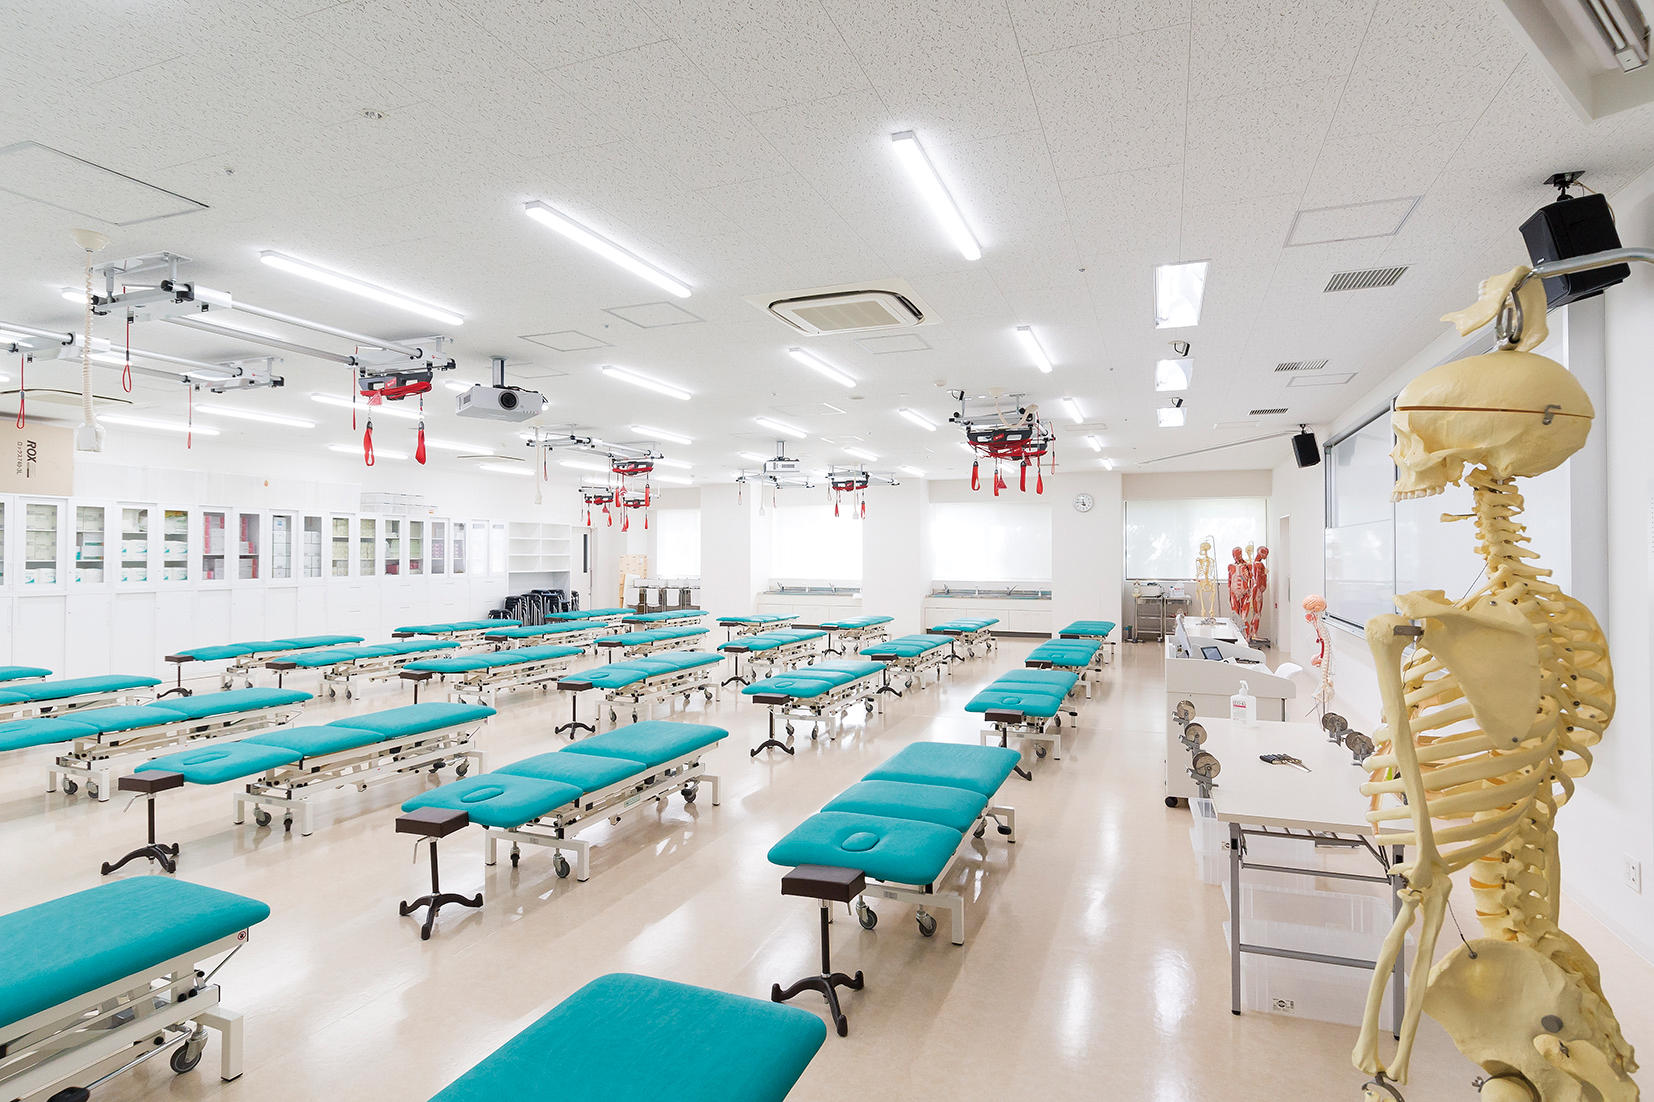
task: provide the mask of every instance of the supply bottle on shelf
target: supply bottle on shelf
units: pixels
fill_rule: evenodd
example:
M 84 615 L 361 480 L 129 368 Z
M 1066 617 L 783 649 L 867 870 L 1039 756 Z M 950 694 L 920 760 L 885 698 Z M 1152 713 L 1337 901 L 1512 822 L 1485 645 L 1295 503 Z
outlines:
M 1249 694 L 1249 687 L 1247 682 L 1243 680 L 1240 684 L 1238 692 L 1230 697 L 1230 716 L 1231 720 L 1241 725 L 1251 725 L 1254 721 L 1256 710 L 1256 698 Z

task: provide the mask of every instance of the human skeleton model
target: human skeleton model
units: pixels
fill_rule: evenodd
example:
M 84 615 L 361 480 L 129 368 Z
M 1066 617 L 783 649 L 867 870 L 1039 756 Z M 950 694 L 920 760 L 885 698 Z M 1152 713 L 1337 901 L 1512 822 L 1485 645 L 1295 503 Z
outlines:
M 1267 567 L 1263 564 L 1269 553 L 1267 547 L 1255 547 L 1249 543 L 1244 552 L 1238 547 L 1232 549 L 1233 560 L 1228 569 L 1229 601 L 1243 635 L 1248 641 L 1255 637 L 1259 628 L 1264 593 L 1267 587 Z
M 1196 561 L 1195 585 L 1202 623 L 1212 623 L 1215 619 L 1216 607 L 1215 554 L 1215 537 L 1209 536 L 1201 541 Z
M 1305 619 L 1314 628 L 1318 643 L 1317 655 L 1312 659 L 1312 666 L 1318 668 L 1320 675 L 1319 684 L 1313 696 L 1314 703 L 1323 708 L 1330 704 L 1333 694 L 1333 657 L 1330 638 L 1326 628 L 1324 618 L 1328 603 L 1320 595 L 1310 594 L 1304 599 L 1302 606 L 1305 611 Z
M 1463 479 L 1471 485 L 1478 550 L 1488 564 L 1482 588 L 1455 603 L 1439 590 L 1397 595 L 1398 615 L 1375 616 L 1365 627 L 1380 682 L 1384 719 L 1363 788 L 1385 845 L 1403 844 L 1401 909 L 1378 957 L 1353 1062 L 1374 1078 L 1364 1089 L 1366 1099 L 1399 1099 L 1422 1010 L 1441 1023 L 1461 1051 L 1489 1073 L 1478 1085 L 1485 1102 L 1630 1102 L 1638 1097 L 1634 1055 L 1601 991 L 1598 966 L 1559 925 L 1559 863 L 1555 816 L 1591 763 L 1590 751 L 1613 716 L 1614 692 L 1606 640 L 1590 611 L 1551 582 L 1527 543 L 1517 479 L 1552 471 L 1584 444 L 1594 412 L 1585 392 L 1562 366 L 1525 351 L 1545 338 L 1543 283 L 1534 278 L 1512 295 L 1526 268 L 1486 282 L 1479 304 L 1449 317 L 1466 334 L 1501 314 L 1501 335 L 1511 348 L 1437 367 L 1411 382 L 1396 399 L 1396 499 L 1430 496 Z M 1400 1037 L 1393 1057 L 1385 1063 L 1378 1052 L 1380 1002 L 1414 918 L 1421 919 Z M 1467 868 L 1483 936 L 1457 947 L 1431 968 L 1454 873 Z

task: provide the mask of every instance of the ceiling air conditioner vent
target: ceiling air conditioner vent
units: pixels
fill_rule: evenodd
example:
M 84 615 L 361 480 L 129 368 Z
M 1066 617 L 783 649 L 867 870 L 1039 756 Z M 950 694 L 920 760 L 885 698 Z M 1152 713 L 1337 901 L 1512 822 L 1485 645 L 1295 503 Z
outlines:
M 814 335 L 908 328 L 921 324 L 925 319 L 923 312 L 906 295 L 886 290 L 868 289 L 783 298 L 769 303 L 768 309 L 775 315 L 801 331 Z
M 1277 373 L 1316 371 L 1324 369 L 1329 362 L 1326 358 L 1317 360 L 1289 361 L 1278 363 L 1273 370 Z
M 1324 289 L 1324 293 L 1382 288 L 1393 286 L 1402 276 L 1408 270 L 1407 266 L 1336 273 L 1331 276 Z
M 1280 407 L 1278 408 L 1259 408 L 1250 410 L 1248 416 L 1254 417 L 1259 416 L 1279 415 L 1287 412 L 1287 407 Z

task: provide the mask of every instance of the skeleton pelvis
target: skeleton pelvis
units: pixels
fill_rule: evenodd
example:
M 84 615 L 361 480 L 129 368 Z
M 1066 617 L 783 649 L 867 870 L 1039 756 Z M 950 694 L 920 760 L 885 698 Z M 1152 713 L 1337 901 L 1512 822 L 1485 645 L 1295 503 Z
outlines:
M 1516 1075 L 1526 1079 L 1542 1102 L 1620 1102 L 1637 1098 L 1637 1088 L 1609 1053 L 1610 1041 L 1583 1010 L 1585 1002 L 1595 1001 L 1580 978 L 1564 970 L 1532 947 L 1518 943 L 1478 938 L 1456 949 L 1432 968 L 1423 1009 L 1444 1026 L 1461 1052 L 1494 1076 Z

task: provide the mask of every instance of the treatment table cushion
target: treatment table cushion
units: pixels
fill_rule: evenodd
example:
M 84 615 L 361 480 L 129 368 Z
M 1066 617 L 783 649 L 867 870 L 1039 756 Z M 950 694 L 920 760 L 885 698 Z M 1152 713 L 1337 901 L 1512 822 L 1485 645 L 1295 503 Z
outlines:
M 650 613 L 630 615 L 626 618 L 626 622 L 638 622 L 657 623 L 689 618 L 703 617 L 707 614 L 703 610 L 695 609 L 675 609 Z
M 404 665 L 404 670 L 432 672 L 443 674 L 459 674 L 482 671 L 490 669 L 578 656 L 585 653 L 585 647 L 570 645 L 539 645 L 485 653 L 445 658 L 415 660 Z
M 588 682 L 594 687 L 606 689 L 625 688 L 650 677 L 670 674 L 721 662 L 721 656 L 702 652 L 677 651 L 644 656 L 595 668 L 573 676 L 569 679 Z
M 8 948 L 0 958 L 0 1027 L 4 1027 L 228 937 L 269 917 L 270 907 L 256 900 L 164 876 L 138 876 L 119 880 L 0 916 L 0 943 Z
M 853 785 L 824 806 L 823 811 L 861 814 L 931 823 L 963 832 L 973 825 L 986 806 L 987 797 L 976 791 L 927 783 L 911 783 L 887 780 L 864 780 Z
M 1063 636 L 1107 637 L 1114 631 L 1116 624 L 1110 621 L 1088 620 L 1078 620 L 1061 629 L 1057 634 Z
M 1039 718 L 1050 718 L 1058 713 L 1065 695 L 1042 687 L 1009 685 L 1002 687 L 991 686 L 983 690 L 966 703 L 965 711 L 972 713 L 982 713 L 992 710 L 1012 711 Z
M 892 655 L 901 658 L 910 658 L 917 657 L 949 644 L 950 640 L 947 636 L 924 634 L 911 634 L 871 645 L 861 649 L 860 654 Z
M 1049 640 L 1034 647 L 1027 657 L 1027 661 L 1043 661 L 1065 666 L 1085 666 L 1095 659 L 1097 652 L 1101 649 L 1102 643 L 1096 639 Z
M 687 638 L 708 634 L 708 630 L 700 627 L 664 627 L 618 633 L 598 637 L 595 641 L 599 646 L 631 646 L 670 641 L 674 639 Z
M 619 756 L 565 752 L 561 750 L 533 756 L 497 769 L 495 773 L 564 783 L 579 788 L 583 794 L 600 790 L 651 768 L 650 763 Z
M 1040 690 L 1065 695 L 1071 691 L 1078 682 L 1080 676 L 1072 671 L 1052 669 L 1014 669 L 998 676 L 988 689 L 1007 689 Z
M 261 641 L 196 647 L 178 651 L 172 657 L 184 658 L 202 662 L 228 660 L 258 653 L 274 651 L 282 648 L 270 641 Z
M 1004 748 L 945 743 L 918 742 L 909 745 L 866 775 L 865 781 L 882 780 L 965 789 L 990 797 L 997 791 L 1020 761 L 1020 753 Z
M 0 704 L 42 702 L 92 694 L 109 693 L 152 687 L 160 684 L 159 678 L 115 674 L 46 681 L 0 689 Z
M 783 1102 L 827 1036 L 824 1022 L 813 1013 L 764 1001 L 630 974 L 613 974 L 592 981 L 507 1042 L 437 1095 L 431 1102 L 498 1102 L 503 1099 L 590 1098 L 613 1102 L 653 1102 L 667 1096 L 674 1102 Z M 641 1069 L 669 1069 L 669 1087 Z
M 531 638 L 590 630 L 607 629 L 609 625 L 606 621 L 582 620 L 576 619 L 540 625 L 520 625 L 489 630 L 483 638 L 490 640 Z
M 77 738 L 97 736 L 100 732 L 96 726 L 80 722 L 74 718 L 34 717 L 0 724 L 0 751 L 11 750 L 72 741 Z
M 564 612 L 554 613 L 547 617 L 551 620 L 564 621 L 578 620 L 586 618 L 602 618 L 625 615 L 634 611 L 628 608 L 615 607 L 609 608 L 582 610 L 573 610 Z
M 303 649 L 317 647 L 353 644 L 363 642 L 363 637 L 358 635 L 338 634 L 322 634 L 316 635 L 291 637 L 275 641 L 281 646 L 292 649 Z
M 44 668 L 28 666 L 0 666 L 0 682 L 18 680 L 49 677 L 53 671 Z
M 341 723 L 293 727 L 262 733 L 240 740 L 238 744 L 285 749 L 302 758 L 311 758 L 341 752 L 376 743 L 382 740 L 383 736 L 375 732 Z
M 826 631 L 818 629 L 776 629 L 739 638 L 719 645 L 719 651 L 737 650 L 764 651 L 800 644 L 812 640 L 825 637 Z
M 857 660 L 843 660 L 821 662 L 801 670 L 796 670 L 770 676 L 743 688 L 743 695 L 778 693 L 799 699 L 812 699 L 850 682 L 879 673 L 885 668 L 883 663 Z
M 825 811 L 812 815 L 770 849 L 767 860 L 782 867 L 811 864 L 858 869 L 871 878 L 910 885 L 927 885 L 939 876 L 962 840 L 961 831 L 930 823 L 858 813 Z
M 189 717 L 180 711 L 172 710 L 170 702 L 103 707 L 92 709 L 82 709 L 73 716 L 74 721 L 94 727 L 100 734 L 125 731 L 185 721 Z
M 204 785 L 217 784 L 256 775 L 268 769 L 295 763 L 305 756 L 301 751 L 283 746 L 256 743 L 250 738 L 165 755 L 138 766 L 136 772 L 163 771 L 182 773 L 189 783 Z M 302 732 L 306 728 L 297 728 L 283 733 Z M 331 730 L 326 727 L 311 730 Z
M 663 765 L 727 737 L 727 730 L 715 726 L 665 721 L 644 721 L 616 728 L 573 743 L 560 752 L 623 758 L 653 766 Z
M 191 719 L 201 719 L 232 713 L 297 704 L 312 699 L 311 694 L 289 689 L 263 688 L 248 688 L 216 692 L 200 693 L 187 697 L 173 697 L 146 707 L 163 708 Z
M 928 630 L 935 632 L 954 632 L 969 633 L 983 630 L 999 622 L 998 618 L 955 618 Z
M 383 737 L 424 734 L 450 726 L 480 721 L 496 714 L 495 708 L 482 705 L 452 702 L 427 702 L 362 715 L 350 716 L 339 721 L 337 725 L 374 732 Z
M 521 826 L 580 799 L 584 791 L 577 786 L 557 781 L 499 773 L 489 773 L 478 776 L 464 778 L 424 792 L 406 801 L 401 807 L 405 813 L 428 807 L 465 811 L 477 825 L 499 829 L 509 829 Z
M 853 630 L 878 626 L 892 621 L 894 617 L 886 616 L 868 615 L 821 622 L 820 627 L 829 630 Z

